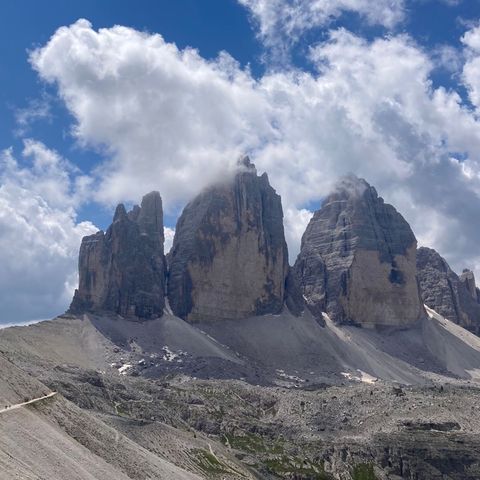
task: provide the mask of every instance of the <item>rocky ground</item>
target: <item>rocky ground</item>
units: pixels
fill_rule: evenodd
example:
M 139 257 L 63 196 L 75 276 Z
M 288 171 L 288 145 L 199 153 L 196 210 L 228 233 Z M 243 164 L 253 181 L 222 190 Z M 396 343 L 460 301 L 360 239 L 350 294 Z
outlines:
M 459 381 L 444 385 L 407 387 L 379 381 L 370 384 L 356 381 L 346 381 L 344 385 L 334 386 L 319 385 L 297 388 L 255 386 L 239 380 L 201 380 L 180 374 L 155 381 L 136 376 L 103 374 L 78 368 L 59 367 L 51 372 L 45 372 L 42 381 L 52 389 L 61 391 L 66 398 L 148 451 L 182 468 L 207 478 L 433 478 L 479 478 L 480 458 L 478 454 L 480 426 L 479 387 Z M 40 410 L 88 448 L 91 440 L 76 417 L 67 422 L 65 409 L 51 403 L 41 406 Z M 130 478 L 143 478 L 139 472 L 126 471 Z M 355 472 L 365 469 L 365 475 Z M 83 436 L 78 436 L 79 426 Z
M 250 350 L 242 349 L 241 338 L 229 346 L 173 317 L 144 325 L 110 319 L 65 317 L 37 325 L 0 330 L 0 351 L 4 362 L 1 387 L 2 401 L 11 403 L 53 391 L 59 392 L 58 397 L 0 416 L 2 439 L 0 461 L 8 475 L 0 478 L 43 478 L 47 473 L 54 478 L 185 478 L 396 479 L 480 479 L 480 405 L 478 401 L 480 390 L 474 371 L 468 373 L 476 361 L 477 337 L 438 318 L 425 331 L 431 342 L 428 350 L 411 340 L 420 336 L 402 332 L 388 335 L 347 327 L 338 332 L 321 326 L 324 344 L 334 344 L 334 335 L 343 335 L 341 344 L 331 346 L 332 354 L 309 364 L 313 357 L 270 349 L 258 318 L 256 324 L 259 339 L 275 364 L 284 366 L 274 369 L 252 341 Z M 286 342 L 313 353 L 311 323 L 299 323 L 293 331 L 288 319 L 266 317 L 266 332 L 275 318 Z M 80 473 L 66 460 L 51 470 L 55 447 L 70 454 L 80 466 L 86 461 L 95 466 Z M 361 370 L 334 362 L 336 348 L 342 347 L 344 357 L 363 362 Z M 37 470 L 11 461 L 14 457 L 26 463 L 30 455 L 45 456 L 45 465 Z M 435 347 L 448 353 L 449 365 L 432 365 Z M 406 364 L 405 359 L 417 348 L 416 360 Z M 30 425 L 36 425 L 36 435 L 30 434 Z M 448 373 L 447 367 L 459 369 L 457 373 Z M 394 381 L 397 376 L 413 381 Z M 248 333 L 248 321 L 242 328 Z M 16 477 L 11 473 L 24 472 Z

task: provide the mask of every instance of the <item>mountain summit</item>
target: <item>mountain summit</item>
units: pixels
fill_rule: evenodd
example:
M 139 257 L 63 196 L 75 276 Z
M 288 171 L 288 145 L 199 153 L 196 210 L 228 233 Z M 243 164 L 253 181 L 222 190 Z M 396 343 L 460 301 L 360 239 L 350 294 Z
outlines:
M 141 206 L 135 206 L 128 214 L 123 204 L 117 205 L 112 224 L 105 233 L 101 231 L 83 238 L 79 255 L 79 286 L 75 293 L 70 309 L 71 313 L 110 311 L 126 317 L 153 318 L 163 315 L 164 306 L 166 266 L 164 254 L 164 241 L 162 201 L 159 192 L 151 192 L 143 197 Z
M 413 324 L 425 315 L 416 279 L 416 239 L 409 225 L 393 206 L 387 204 L 365 180 L 350 175 L 340 180 L 334 190 L 325 200 L 321 208 L 313 216 L 302 238 L 301 250 L 295 265 L 295 273 L 309 308 L 318 319 L 325 310 L 336 323 L 351 323 L 367 327 L 382 326 L 405 327 Z
M 231 180 L 212 186 L 192 200 L 185 208 L 178 221 L 169 264 L 168 296 L 170 305 L 174 314 L 190 322 L 243 318 L 268 313 L 277 313 L 283 309 L 285 282 L 288 269 L 288 253 L 284 235 L 282 206 L 280 197 L 270 185 L 267 174 L 258 175 L 255 167 L 246 155 L 239 160 L 237 173 Z

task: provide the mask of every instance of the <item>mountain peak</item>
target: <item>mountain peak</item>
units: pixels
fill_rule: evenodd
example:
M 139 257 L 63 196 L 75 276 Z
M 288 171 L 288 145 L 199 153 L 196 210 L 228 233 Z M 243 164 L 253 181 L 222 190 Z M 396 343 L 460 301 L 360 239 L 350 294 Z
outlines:
M 420 247 L 417 252 L 417 274 L 424 303 L 441 315 L 475 333 L 480 332 L 480 308 L 473 273 L 466 268 L 460 277 L 452 270 L 444 258 L 433 249 Z
M 127 218 L 127 212 L 125 208 L 124 204 L 120 203 L 121 204 L 118 204 L 115 210 L 114 216 L 113 218 L 113 222 L 119 221 L 124 219 Z
M 75 313 L 107 311 L 126 317 L 150 318 L 162 316 L 164 305 L 166 268 L 163 247 L 164 242 L 162 201 L 159 192 L 152 192 L 144 196 L 140 207 L 135 205 L 128 214 L 123 204 L 119 204 L 115 211 L 112 224 L 105 233 L 101 232 L 83 238 L 79 256 L 79 287 L 76 291 L 69 310 Z
M 170 304 L 175 314 L 191 322 L 242 318 L 267 313 L 278 313 L 283 307 L 285 283 L 288 267 L 288 256 L 283 227 L 283 213 L 280 198 L 270 185 L 266 176 L 258 176 L 255 168 L 247 155 L 239 160 L 240 171 L 229 182 L 216 185 L 201 193 L 186 206 L 178 221 L 171 253 L 168 291 Z
M 477 302 L 479 301 L 478 292 L 478 288 L 477 290 L 476 283 L 474 273 L 469 269 L 463 269 L 463 271 L 460 277 L 460 279 L 465 286 L 465 287 L 474 300 Z
M 242 155 L 237 161 L 237 167 L 238 167 L 240 171 L 252 173 L 257 173 L 257 171 L 255 165 L 251 161 L 248 155 Z
M 312 218 L 302 239 L 301 251 L 295 265 L 296 278 L 300 279 L 307 304 L 317 319 L 324 310 L 338 323 L 350 322 L 364 326 L 408 326 L 420 319 L 424 313 L 418 290 L 416 278 L 416 239 L 407 222 L 392 206 L 387 204 L 365 180 L 348 174 L 337 182 L 335 188 Z

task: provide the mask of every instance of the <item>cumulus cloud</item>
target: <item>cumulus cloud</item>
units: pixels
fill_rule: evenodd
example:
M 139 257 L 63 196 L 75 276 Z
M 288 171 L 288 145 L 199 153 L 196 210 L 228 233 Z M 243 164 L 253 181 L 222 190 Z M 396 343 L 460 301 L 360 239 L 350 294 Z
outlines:
M 343 29 L 333 30 L 326 41 L 311 49 L 310 57 L 317 70 L 315 74 L 296 71 L 275 72 L 256 79 L 225 53 L 208 62 L 192 49 L 181 50 L 157 36 L 122 27 L 96 30 L 84 19 L 68 27 L 61 27 L 44 46 L 31 55 L 31 63 L 45 81 L 56 83 L 60 95 L 75 118 L 73 133 L 81 144 L 103 150 L 107 160 L 94 172 L 99 184 L 95 198 L 106 203 L 138 199 L 145 191 L 160 189 L 167 210 L 173 211 L 211 181 L 229 174 L 232 164 L 241 152 L 249 152 L 260 170 L 266 170 L 284 202 L 286 231 L 293 260 L 298 250 L 300 236 L 309 217 L 309 205 L 320 201 L 340 174 L 354 172 L 374 184 L 382 195 L 405 215 L 422 243 L 436 248 L 451 261 L 453 268 L 479 265 L 478 241 L 480 200 L 479 193 L 480 126 L 476 115 L 456 91 L 432 87 L 431 76 L 436 62 L 405 34 L 367 41 Z M 463 38 L 470 56 L 464 69 L 477 58 L 474 34 L 470 33 Z M 474 75 L 463 73 L 467 80 L 473 92 Z
M 97 230 L 90 222 L 76 222 L 75 208 L 82 194 L 83 182 L 73 167 L 57 153 L 45 147 L 42 143 L 32 140 L 27 140 L 21 156 L 28 166 L 21 166 L 9 148 L 0 153 L 0 303 L 2 307 L 0 323 L 16 322 L 50 317 L 65 311 L 77 282 L 77 256 L 81 238 Z
M 255 146 L 272 133 L 266 106 L 251 77 L 239 69 L 235 61 L 225 53 L 215 62 L 206 62 L 192 48 L 180 51 L 172 44 L 165 43 L 160 35 L 150 35 L 120 26 L 95 32 L 86 20 L 81 20 L 69 27 L 60 28 L 45 47 L 33 53 L 31 61 L 44 80 L 58 83 L 60 94 L 77 121 L 73 133 L 83 143 L 106 151 L 112 155 L 112 161 L 102 166 L 98 173 L 102 181 L 97 197 L 100 201 L 113 202 L 120 198 L 133 201 L 160 183 L 167 206 L 179 200 L 183 201 L 226 171 L 226 162 L 233 162 L 249 146 Z
M 353 12 L 364 18 L 368 23 L 391 28 L 403 19 L 405 6 L 403 0 L 377 0 L 373 2 L 369 0 L 238 0 L 240 4 L 248 9 L 254 22 L 258 28 L 258 34 L 267 48 L 273 49 L 273 54 L 280 59 L 284 58 L 290 46 L 298 41 L 302 34 L 316 27 L 324 27 L 346 12 Z

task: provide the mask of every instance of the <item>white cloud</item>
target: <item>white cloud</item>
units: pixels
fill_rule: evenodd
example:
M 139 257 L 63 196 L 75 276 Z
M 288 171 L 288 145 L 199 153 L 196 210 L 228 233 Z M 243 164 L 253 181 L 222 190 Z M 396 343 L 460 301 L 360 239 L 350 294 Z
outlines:
M 403 0 L 335 0 L 238 0 L 240 4 L 247 8 L 258 28 L 258 35 L 266 46 L 273 49 L 277 59 L 282 59 L 292 44 L 296 43 L 305 32 L 317 27 L 324 27 L 346 12 L 354 12 L 364 18 L 368 23 L 391 28 L 403 19 L 405 6 Z
M 465 46 L 467 60 L 463 69 L 463 79 L 469 91 L 470 100 L 477 109 L 480 109 L 480 25 L 471 29 L 462 37 L 462 41 Z
M 15 133 L 17 136 L 21 137 L 25 136 L 34 122 L 41 120 L 45 120 L 50 121 L 52 117 L 51 111 L 50 100 L 47 95 L 43 95 L 42 97 L 30 100 L 25 108 L 19 108 L 15 110 L 15 119 L 17 126 Z
M 181 51 L 158 36 L 122 27 L 94 31 L 86 20 L 81 20 L 71 26 L 59 29 L 45 46 L 32 54 L 31 61 L 42 78 L 58 85 L 59 93 L 76 120 L 73 131 L 79 142 L 91 147 L 103 149 L 108 160 L 95 172 L 99 182 L 96 199 L 107 203 L 135 200 L 148 190 L 160 189 L 167 210 L 171 212 L 211 181 L 225 175 L 240 152 L 249 151 L 259 170 L 268 171 L 271 182 L 283 197 L 288 242 L 294 254 L 308 214 L 307 206 L 323 197 L 339 175 L 352 172 L 364 177 L 404 214 L 421 240 L 426 240 L 450 260 L 454 269 L 479 264 L 478 235 L 480 228 L 479 170 L 480 148 L 480 126 L 477 118 L 456 92 L 432 87 L 430 76 L 435 62 L 406 35 L 393 36 L 368 42 L 342 29 L 332 31 L 329 39 L 311 50 L 311 58 L 318 70 L 317 75 L 295 71 L 271 73 L 256 80 L 225 53 L 213 61 L 207 61 L 191 48 Z M 466 34 L 464 41 L 471 51 L 469 62 L 475 61 L 475 40 Z
M 311 218 L 312 218 L 314 212 L 306 209 L 287 208 L 284 212 L 284 221 L 285 235 L 289 250 L 290 262 L 292 266 L 295 261 L 297 253 L 300 251 L 301 239 Z
M 444 44 L 436 47 L 432 52 L 433 60 L 437 68 L 441 69 L 452 74 L 456 76 L 462 69 L 464 60 L 463 55 L 461 50 L 454 47 L 450 45 Z
M 173 244 L 174 235 L 176 230 L 169 227 L 164 227 L 164 238 L 165 236 L 164 250 L 165 254 L 168 254 Z
M 205 62 L 194 49 L 179 51 L 174 45 L 164 42 L 161 36 L 144 34 L 121 26 L 94 32 L 87 21 L 81 20 L 70 27 L 59 29 L 45 48 L 32 53 L 32 63 L 45 80 L 58 82 L 61 95 L 77 120 L 73 132 L 80 141 L 108 151 L 113 159 L 99 171 L 102 182 L 97 198 L 106 202 L 115 202 L 119 198 L 134 201 L 145 192 L 161 183 L 163 196 L 167 205 L 184 200 L 224 172 L 226 159 L 233 161 L 248 146 L 259 145 L 262 136 L 271 135 L 272 128 L 269 124 L 268 110 L 251 77 L 240 70 L 232 58 L 224 54 L 216 62 Z M 142 178 L 140 183 L 133 180 Z
M 0 302 L 1 306 L 0 323 L 13 322 L 50 317 L 63 312 L 68 305 L 77 282 L 77 258 L 80 241 L 83 236 L 95 232 L 96 228 L 89 222 L 78 223 L 75 218 L 75 205 L 78 201 L 78 193 L 71 173 L 72 167 L 55 152 L 46 148 L 42 143 L 27 139 L 22 155 L 24 161 L 31 161 L 27 167 L 22 167 L 14 157 L 11 148 L 0 152 Z

